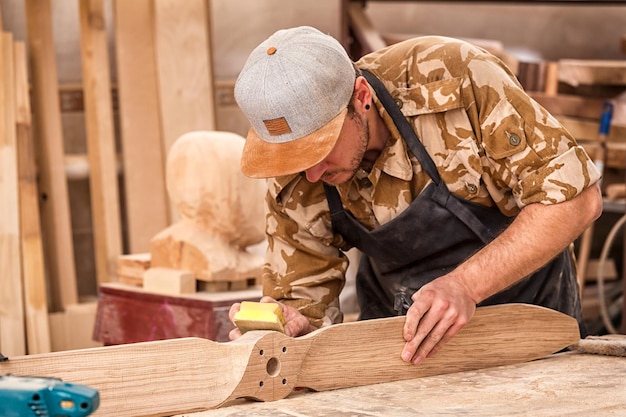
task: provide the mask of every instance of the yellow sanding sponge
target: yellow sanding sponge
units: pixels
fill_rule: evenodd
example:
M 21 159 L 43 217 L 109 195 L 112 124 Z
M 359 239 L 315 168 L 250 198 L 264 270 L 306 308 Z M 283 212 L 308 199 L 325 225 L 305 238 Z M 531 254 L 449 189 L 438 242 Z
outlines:
M 244 333 L 250 330 L 275 330 L 284 333 L 284 325 L 285 321 L 280 306 L 276 303 L 267 303 L 242 301 L 240 310 L 234 315 L 234 324 Z

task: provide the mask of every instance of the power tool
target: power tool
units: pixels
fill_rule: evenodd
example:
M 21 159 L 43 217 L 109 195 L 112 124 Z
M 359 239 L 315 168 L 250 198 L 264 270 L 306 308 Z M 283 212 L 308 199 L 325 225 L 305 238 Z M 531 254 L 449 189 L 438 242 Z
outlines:
M 91 414 L 99 407 L 99 392 L 87 386 L 65 382 L 57 378 L 22 376 L 8 375 L 0 376 L 0 417 L 83 417 Z

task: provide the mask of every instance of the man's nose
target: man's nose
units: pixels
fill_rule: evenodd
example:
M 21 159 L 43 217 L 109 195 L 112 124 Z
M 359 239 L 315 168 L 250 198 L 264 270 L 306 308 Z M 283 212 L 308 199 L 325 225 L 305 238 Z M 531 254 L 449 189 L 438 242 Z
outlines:
M 324 173 L 325 171 L 325 166 L 324 162 L 322 162 L 318 164 L 306 170 L 305 169 L 305 174 L 308 181 L 313 183 L 319 181 Z

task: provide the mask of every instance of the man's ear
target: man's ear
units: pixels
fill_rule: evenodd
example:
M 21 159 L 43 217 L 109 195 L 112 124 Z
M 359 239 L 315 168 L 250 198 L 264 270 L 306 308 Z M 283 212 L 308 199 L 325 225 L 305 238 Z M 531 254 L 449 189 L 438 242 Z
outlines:
M 362 76 L 356 77 L 354 90 L 355 92 L 355 108 L 362 112 L 366 111 L 365 106 L 372 104 L 372 94 L 370 86 L 366 79 Z

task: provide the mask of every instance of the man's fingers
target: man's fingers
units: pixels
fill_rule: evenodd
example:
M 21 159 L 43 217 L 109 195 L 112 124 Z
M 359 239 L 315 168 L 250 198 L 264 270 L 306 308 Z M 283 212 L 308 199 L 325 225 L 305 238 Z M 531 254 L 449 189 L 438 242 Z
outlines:
M 234 322 L 234 317 L 237 312 L 240 311 L 241 305 L 241 303 L 235 303 L 230 307 L 229 312 L 229 318 L 231 322 Z
M 435 323 L 430 322 L 431 317 L 427 314 L 420 323 L 414 338 L 405 344 L 402 354 L 402 359 L 417 365 L 426 357 L 433 356 L 454 336 L 463 328 L 467 321 L 464 317 L 457 314 L 449 315 L 446 317 L 437 318 Z M 432 317 L 436 317 L 433 313 Z
M 232 341 L 237 339 L 242 336 L 241 330 L 236 327 L 234 329 L 229 332 L 229 340 L 231 340 Z

